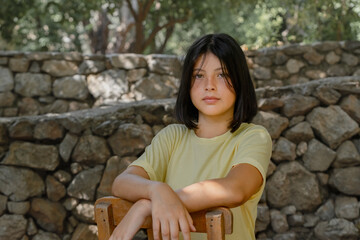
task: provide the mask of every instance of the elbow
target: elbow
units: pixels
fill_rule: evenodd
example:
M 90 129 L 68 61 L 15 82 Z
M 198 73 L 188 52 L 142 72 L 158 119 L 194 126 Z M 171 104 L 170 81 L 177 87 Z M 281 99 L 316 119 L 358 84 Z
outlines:
M 239 191 L 237 192 L 231 193 L 228 199 L 228 201 L 225 205 L 225 207 L 232 208 L 237 207 L 245 203 L 248 199 L 243 192 Z

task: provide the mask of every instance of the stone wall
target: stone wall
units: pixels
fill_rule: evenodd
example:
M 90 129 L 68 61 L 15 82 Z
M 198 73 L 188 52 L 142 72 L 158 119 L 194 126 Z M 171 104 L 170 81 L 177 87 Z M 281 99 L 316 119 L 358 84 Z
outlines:
M 27 116 L 12 118 L 0 118 L 0 239 L 73 239 L 96 239 L 93 208 L 94 200 L 102 196 L 109 195 L 112 181 L 126 166 L 140 155 L 156 133 L 165 126 L 175 122 L 173 116 L 174 98 L 126 103 L 119 103 L 109 106 L 60 114 L 50 114 L 42 116 Z M 260 110 L 254 119 L 255 123 L 264 125 L 268 130 L 273 140 L 273 150 L 272 159 L 267 176 L 267 183 L 264 194 L 258 207 L 258 217 L 256 225 L 257 239 L 320 239 L 359 239 L 360 219 L 360 136 L 359 132 L 360 114 L 360 76 L 329 78 L 298 85 L 275 88 L 262 88 L 256 90 Z
M 82 55 L 78 53 L 38 53 L 0 52 L 0 116 L 6 117 L 30 115 L 39 115 L 47 113 L 61 113 L 94 107 L 116 101 L 126 102 L 147 99 L 156 99 L 171 98 L 176 95 L 180 72 L 182 65 L 179 57 L 166 55 L 150 55 L 122 54 L 100 55 Z M 346 42 L 324 42 L 307 45 L 301 45 L 297 44 L 275 48 L 267 48 L 254 51 L 246 51 L 248 62 L 254 82 L 257 87 L 274 86 L 280 86 L 311 81 L 328 77 L 360 75 L 360 42 L 356 41 Z

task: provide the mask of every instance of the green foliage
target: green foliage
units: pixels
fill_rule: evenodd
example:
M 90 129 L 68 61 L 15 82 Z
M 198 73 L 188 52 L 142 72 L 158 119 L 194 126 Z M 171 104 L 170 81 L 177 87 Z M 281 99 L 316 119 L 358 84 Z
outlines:
M 183 54 L 192 41 L 204 34 L 214 32 L 223 32 L 231 34 L 242 44 L 246 45 L 250 48 L 254 48 L 299 42 L 309 42 L 331 40 L 360 40 L 360 0 L 245 0 L 209 0 L 203 1 L 185 0 L 39 0 L 0 0 L 0 49 L 10 49 L 37 51 L 54 51 L 121 52 L 158 53 Z

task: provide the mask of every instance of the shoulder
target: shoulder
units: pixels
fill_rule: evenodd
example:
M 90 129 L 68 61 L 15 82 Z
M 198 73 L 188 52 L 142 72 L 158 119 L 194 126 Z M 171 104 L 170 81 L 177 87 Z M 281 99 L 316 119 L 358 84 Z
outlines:
M 238 138 L 244 140 L 244 139 L 262 142 L 266 142 L 271 145 L 272 140 L 266 128 L 260 125 L 253 124 L 251 123 L 244 123 L 233 133 L 235 138 Z
M 161 130 L 159 132 L 157 135 L 159 137 L 170 137 L 175 138 L 173 137 L 178 137 L 182 136 L 190 131 L 184 124 L 171 124 L 165 127 Z

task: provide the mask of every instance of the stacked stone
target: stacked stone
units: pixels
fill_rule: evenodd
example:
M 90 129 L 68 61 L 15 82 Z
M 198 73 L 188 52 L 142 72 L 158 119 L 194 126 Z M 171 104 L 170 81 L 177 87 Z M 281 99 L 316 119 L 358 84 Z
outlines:
M 0 239 L 73 239 L 97 239 L 93 208 L 95 199 L 111 194 L 111 184 L 116 176 L 141 154 L 157 132 L 165 126 L 174 122 L 173 113 L 175 98 L 118 104 L 111 106 L 56 115 L 10 118 L 0 118 Z M 360 113 L 360 77 L 353 76 L 319 80 L 299 85 L 276 88 L 259 89 L 256 91 L 260 110 L 252 122 L 266 126 L 273 140 L 273 153 L 267 176 L 267 184 L 258 208 L 258 218 L 256 224 L 257 239 L 358 239 L 360 224 L 360 137 L 359 133 Z
M 276 86 L 281 86 L 300 83 L 304 83 L 313 80 L 321 79 L 329 77 L 346 76 L 360 76 L 360 42 L 355 41 L 339 42 L 327 41 L 329 42 L 320 42 L 308 45 L 296 44 L 284 46 L 276 48 L 267 48 L 256 51 L 252 51 L 246 52 L 254 81 L 257 87 Z
M 38 53 L 0 52 L 0 116 L 6 117 L 30 115 L 39 115 L 49 113 L 61 113 L 100 106 L 113 102 L 124 102 L 137 101 L 145 99 L 158 99 L 175 97 L 179 84 L 179 78 L 182 65 L 180 58 L 176 56 L 164 55 L 117 54 L 103 55 L 82 55 L 78 53 Z M 297 44 L 275 48 L 268 48 L 246 52 L 248 62 L 254 82 L 257 87 L 278 86 L 307 82 L 316 79 L 340 76 L 360 76 L 360 41 L 347 41 L 345 42 L 324 42 L 307 45 Z
M 124 102 L 174 97 L 178 89 L 181 66 L 181 62 L 177 56 L 161 55 L 117 54 L 105 55 L 82 55 L 78 53 L 32 53 L 0 52 L 0 116 L 7 117 L 19 116 L 40 115 L 48 113 L 62 113 L 95 107 L 112 102 Z

